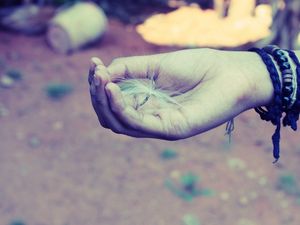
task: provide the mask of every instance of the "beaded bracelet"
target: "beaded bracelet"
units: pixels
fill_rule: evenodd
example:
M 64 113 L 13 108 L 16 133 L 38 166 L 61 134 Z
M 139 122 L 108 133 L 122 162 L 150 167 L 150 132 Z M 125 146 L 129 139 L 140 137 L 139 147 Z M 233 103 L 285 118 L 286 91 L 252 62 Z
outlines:
M 273 163 L 277 162 L 280 157 L 280 137 L 281 119 L 283 110 L 282 105 L 282 101 L 281 94 L 282 96 L 280 79 L 275 65 L 273 62 L 272 58 L 263 50 L 258 48 L 252 48 L 248 51 L 252 51 L 257 53 L 261 58 L 266 66 L 273 84 L 274 90 L 274 98 L 271 104 L 267 106 L 266 107 L 267 111 L 261 107 L 259 107 L 255 108 L 255 111 L 260 115 L 261 119 L 272 122 L 272 124 L 276 126 L 276 130 L 272 136 L 273 148 L 273 155 L 275 159 Z
M 290 50 L 286 50 L 288 53 L 291 59 L 292 59 L 296 66 L 296 77 L 297 85 L 296 98 L 295 98 L 296 100 L 294 104 L 296 109 L 300 111 L 300 62 L 298 58 L 294 52 Z
M 289 50 L 285 50 L 288 52 L 290 58 L 292 59 L 296 66 L 296 77 L 295 92 L 296 92 L 294 97 L 295 99 L 294 103 L 290 110 L 287 113 L 283 120 L 283 125 L 286 126 L 290 126 L 295 132 L 297 129 L 297 122 L 299 118 L 300 110 L 300 64 L 299 60 L 294 52 Z
M 295 73 L 293 73 L 292 69 L 287 57 L 285 56 L 285 52 L 278 47 L 274 45 L 270 45 L 263 48 L 267 53 L 273 56 L 279 67 L 281 73 L 282 79 L 282 106 L 284 111 L 287 112 L 292 106 L 294 102 L 293 96 L 294 94 L 294 90 L 295 78 Z

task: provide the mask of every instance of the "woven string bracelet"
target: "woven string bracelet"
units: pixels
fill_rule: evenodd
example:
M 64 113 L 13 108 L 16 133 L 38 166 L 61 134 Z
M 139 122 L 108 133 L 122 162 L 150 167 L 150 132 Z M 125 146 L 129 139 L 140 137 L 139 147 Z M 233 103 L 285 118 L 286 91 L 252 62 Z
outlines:
M 291 108 L 287 113 L 283 120 L 283 125 L 286 126 L 291 126 L 291 127 L 295 132 L 297 129 L 297 122 L 299 118 L 300 110 L 300 64 L 299 60 L 294 52 L 289 50 L 286 50 L 288 53 L 291 59 L 292 59 L 296 66 L 296 80 L 295 91 L 296 89 L 295 99 L 294 103 Z
M 290 126 L 293 130 L 297 130 L 297 121 L 299 118 L 299 110 L 293 107 L 295 103 L 297 98 L 296 94 L 298 87 L 297 81 L 298 77 L 296 71 L 293 71 L 289 62 L 288 57 L 292 58 L 295 64 L 299 61 L 295 54 L 291 50 L 290 52 L 282 50 L 277 46 L 272 45 L 262 48 L 268 53 L 273 56 L 274 59 L 277 63 L 281 72 L 282 80 L 282 98 L 283 110 L 286 114 L 283 119 L 283 126 Z M 286 55 L 286 53 L 287 52 L 290 54 Z
M 282 99 L 281 84 L 278 72 L 277 71 L 275 64 L 274 64 L 272 59 L 264 50 L 257 48 L 252 48 L 248 51 L 256 52 L 261 58 L 266 66 L 271 78 L 274 89 L 274 96 L 273 101 L 269 104 L 271 105 L 266 106 L 266 110 L 261 107 L 259 107 L 255 108 L 255 111 L 260 115 L 261 119 L 272 122 L 272 124 L 276 126 L 276 130 L 272 136 L 273 148 L 273 155 L 275 159 L 273 163 L 277 162 L 280 157 L 280 137 L 281 119 L 283 110 L 282 107 Z

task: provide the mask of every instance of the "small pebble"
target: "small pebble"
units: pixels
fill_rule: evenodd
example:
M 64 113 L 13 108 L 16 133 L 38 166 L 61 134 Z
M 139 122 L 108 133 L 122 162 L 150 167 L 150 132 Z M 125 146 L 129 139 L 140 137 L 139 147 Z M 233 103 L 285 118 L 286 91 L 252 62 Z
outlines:
M 192 214 L 185 214 L 182 219 L 183 224 L 186 225 L 199 225 L 201 224 L 197 216 L 196 216 Z
M 228 200 L 230 196 L 228 192 L 224 192 L 220 193 L 220 199 L 224 201 L 227 201 Z
M 258 181 L 259 185 L 264 186 L 267 184 L 267 178 L 265 177 L 260 177 Z
M 172 170 L 174 171 L 171 171 L 170 176 L 172 179 L 179 180 L 181 176 L 181 175 L 180 171 L 176 170 Z
M 237 158 L 231 158 L 227 160 L 227 164 L 229 167 L 230 168 L 234 170 L 243 170 L 247 168 L 245 167 L 247 167 L 245 162 L 241 159 Z
M 249 201 L 247 197 L 246 196 L 242 196 L 241 198 L 240 196 L 239 202 L 240 204 L 245 206 L 246 205 L 250 202 Z
M 246 176 L 250 179 L 255 179 L 256 177 L 256 173 L 253 171 L 249 170 L 248 172 L 247 170 Z
M 11 78 L 5 75 L 1 77 L 0 81 L 0 85 L 4 88 L 9 88 L 13 87 L 14 83 L 14 80 Z
M 280 202 L 280 207 L 283 209 L 287 209 L 289 206 L 289 202 L 285 200 L 284 200 Z

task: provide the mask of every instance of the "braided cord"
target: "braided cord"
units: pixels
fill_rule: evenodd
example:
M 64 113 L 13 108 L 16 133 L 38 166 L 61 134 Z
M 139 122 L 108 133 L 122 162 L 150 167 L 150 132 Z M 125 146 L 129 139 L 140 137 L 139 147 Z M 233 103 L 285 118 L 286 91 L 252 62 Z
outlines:
M 252 48 L 248 51 L 256 52 L 261 58 L 266 66 L 271 78 L 274 89 L 274 97 L 272 102 L 267 106 L 266 105 L 266 110 L 261 107 L 259 107 L 255 108 L 255 111 L 260 115 L 261 119 L 272 122 L 272 124 L 276 126 L 275 132 L 272 136 L 273 150 L 273 155 L 275 159 L 276 160 L 272 163 L 276 163 L 280 157 L 280 139 L 281 119 L 283 110 L 282 107 L 282 98 L 281 83 L 280 81 L 278 72 L 274 63 L 273 62 L 272 58 L 263 50 L 258 48 Z

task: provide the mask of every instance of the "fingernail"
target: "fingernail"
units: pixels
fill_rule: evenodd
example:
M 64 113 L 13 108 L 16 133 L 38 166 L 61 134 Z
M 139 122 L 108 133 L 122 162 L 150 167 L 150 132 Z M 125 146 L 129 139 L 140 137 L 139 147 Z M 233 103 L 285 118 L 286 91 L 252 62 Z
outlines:
M 111 98 L 111 93 L 110 89 L 106 84 L 105 88 L 107 95 L 108 93 L 109 98 Z

